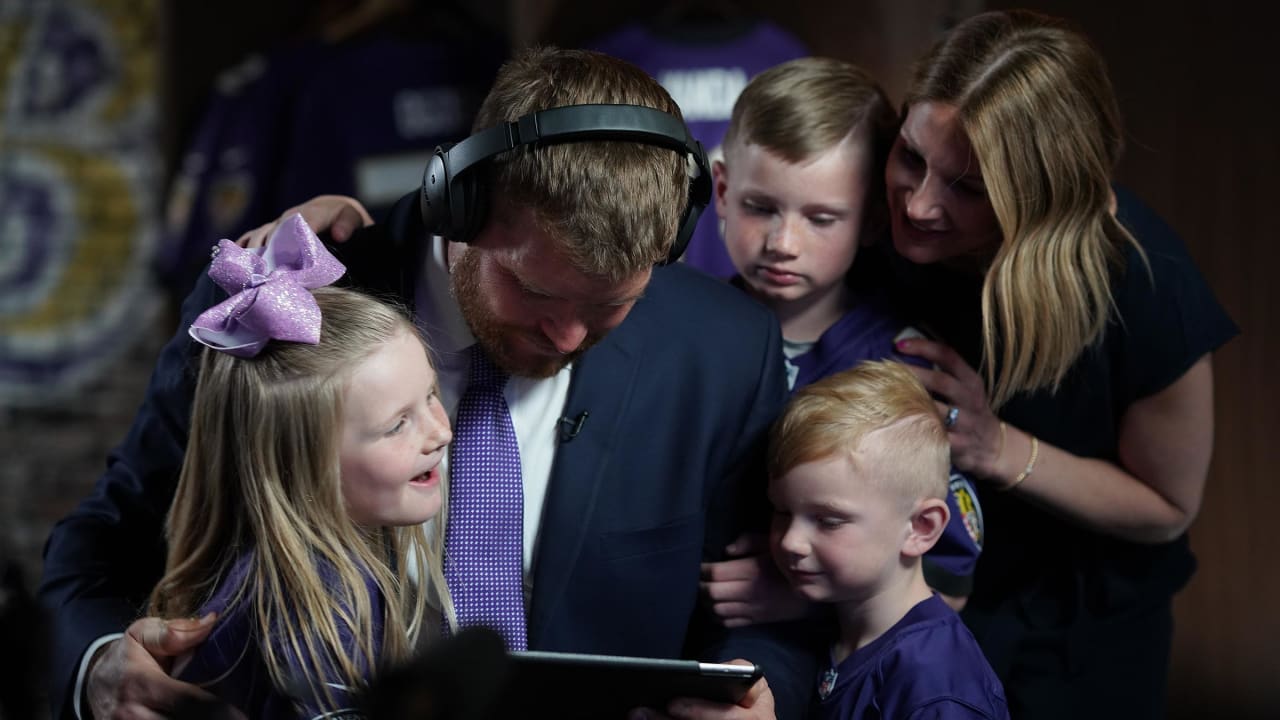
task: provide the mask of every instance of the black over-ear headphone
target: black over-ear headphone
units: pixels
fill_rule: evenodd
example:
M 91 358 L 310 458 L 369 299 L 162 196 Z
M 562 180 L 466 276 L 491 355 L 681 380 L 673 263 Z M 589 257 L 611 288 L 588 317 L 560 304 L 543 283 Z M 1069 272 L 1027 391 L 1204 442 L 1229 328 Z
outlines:
M 487 193 L 479 186 L 481 174 L 476 168 L 497 155 L 523 145 L 604 140 L 618 140 L 664 147 L 691 157 L 696 165 L 690 172 L 688 203 L 680 222 L 675 242 L 663 264 L 677 261 L 687 246 L 699 218 L 711 198 L 711 177 L 704 147 L 689 134 L 685 124 L 674 115 L 649 107 L 632 105 L 585 104 L 560 107 L 528 114 L 515 121 L 484 130 L 456 144 L 445 144 L 436 148 L 425 170 L 420 197 L 420 209 L 427 231 L 457 242 L 470 242 L 484 225 L 487 212 Z

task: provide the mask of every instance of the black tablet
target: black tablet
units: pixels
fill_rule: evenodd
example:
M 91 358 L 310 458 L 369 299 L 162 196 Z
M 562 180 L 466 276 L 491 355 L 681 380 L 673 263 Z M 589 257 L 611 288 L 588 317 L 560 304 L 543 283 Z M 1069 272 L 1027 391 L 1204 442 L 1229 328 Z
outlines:
M 512 653 L 506 697 L 529 716 L 568 718 L 625 718 L 628 711 L 637 707 L 649 707 L 661 710 L 672 700 L 679 697 L 701 698 L 731 704 L 738 702 L 762 675 L 761 666 L 712 663 L 682 660 L 529 651 Z

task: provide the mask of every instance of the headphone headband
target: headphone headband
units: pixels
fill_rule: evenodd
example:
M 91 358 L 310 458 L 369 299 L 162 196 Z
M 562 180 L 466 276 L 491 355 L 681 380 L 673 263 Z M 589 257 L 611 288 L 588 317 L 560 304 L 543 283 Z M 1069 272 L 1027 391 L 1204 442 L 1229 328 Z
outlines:
M 456 144 L 437 147 L 424 173 L 420 204 L 424 222 L 428 231 L 459 242 L 469 242 L 483 225 L 486 211 L 485 194 L 477 186 L 475 168 L 498 155 L 524 145 L 607 140 L 633 142 L 667 148 L 691 157 L 695 166 L 691 169 L 688 207 L 681 219 L 676 239 L 664 264 L 676 261 L 686 247 L 702 211 L 711 199 L 711 180 L 705 150 L 676 116 L 650 107 L 632 105 L 587 104 L 560 107 L 534 112 L 480 132 Z

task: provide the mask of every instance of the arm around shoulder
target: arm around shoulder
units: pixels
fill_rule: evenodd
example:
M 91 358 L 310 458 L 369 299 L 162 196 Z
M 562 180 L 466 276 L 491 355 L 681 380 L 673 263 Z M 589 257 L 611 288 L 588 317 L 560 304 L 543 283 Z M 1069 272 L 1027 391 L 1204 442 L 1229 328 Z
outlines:
M 184 305 L 181 329 L 162 350 L 144 399 L 124 440 L 111 452 L 107 468 L 88 497 L 55 525 L 46 543 L 39 599 L 51 616 L 54 633 L 51 645 L 50 697 L 55 717 L 74 717 L 73 698 L 84 654 L 97 639 L 126 631 L 164 569 L 163 524 L 181 466 L 187 435 L 191 397 L 194 391 L 196 350 L 184 331 L 193 317 L 212 304 L 217 289 L 204 277 Z

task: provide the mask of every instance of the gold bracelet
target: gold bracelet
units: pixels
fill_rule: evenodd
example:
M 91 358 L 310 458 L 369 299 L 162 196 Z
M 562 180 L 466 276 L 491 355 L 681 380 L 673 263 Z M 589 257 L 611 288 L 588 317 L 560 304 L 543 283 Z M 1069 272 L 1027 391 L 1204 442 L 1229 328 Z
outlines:
M 1037 436 L 1031 435 L 1031 451 L 1029 460 L 1026 466 L 1010 485 L 1002 489 L 1005 491 L 1011 491 L 1020 485 L 1026 478 L 1032 474 L 1038 455 L 1039 442 Z

